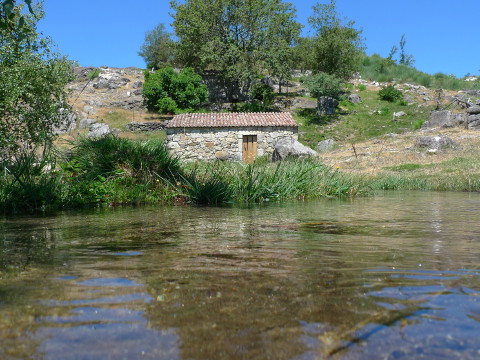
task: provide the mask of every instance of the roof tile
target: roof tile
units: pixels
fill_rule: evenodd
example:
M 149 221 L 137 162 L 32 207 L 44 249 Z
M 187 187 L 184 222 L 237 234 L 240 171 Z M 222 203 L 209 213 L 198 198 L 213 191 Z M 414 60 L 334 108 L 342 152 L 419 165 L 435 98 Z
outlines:
M 297 125 L 291 114 L 287 112 L 271 112 L 267 113 L 193 113 L 176 115 L 168 124 L 166 128 L 195 128 L 218 127 L 261 127 L 265 126 L 280 127 L 297 127 Z

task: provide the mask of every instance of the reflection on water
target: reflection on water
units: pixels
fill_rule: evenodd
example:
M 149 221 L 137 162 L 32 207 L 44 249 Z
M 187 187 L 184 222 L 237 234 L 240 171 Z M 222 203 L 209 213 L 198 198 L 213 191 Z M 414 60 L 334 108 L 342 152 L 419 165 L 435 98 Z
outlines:
M 369 199 L 280 204 L 247 208 L 204 208 L 172 207 L 113 209 L 59 215 L 53 217 L 3 219 L 0 226 L 0 359 L 373 359 L 480 359 L 480 267 L 480 195 L 441 193 L 392 193 Z

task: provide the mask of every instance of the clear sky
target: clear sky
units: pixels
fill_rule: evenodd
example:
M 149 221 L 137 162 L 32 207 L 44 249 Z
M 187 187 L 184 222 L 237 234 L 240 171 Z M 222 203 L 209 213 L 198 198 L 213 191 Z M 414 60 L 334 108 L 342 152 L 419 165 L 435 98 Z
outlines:
M 383 56 L 387 56 L 391 47 L 398 44 L 403 33 L 406 38 L 406 53 L 413 55 L 416 61 L 414 66 L 420 70 L 429 73 L 441 72 L 461 77 L 468 73 L 480 74 L 480 28 L 479 24 L 480 0 L 403 0 L 399 1 L 385 0 L 337 0 L 337 10 L 343 16 L 355 21 L 357 28 L 362 29 L 368 54 L 378 53 Z M 146 66 L 137 53 L 144 40 L 145 32 L 152 29 L 159 23 L 171 24 L 169 0 L 139 0 L 135 1 L 115 0 L 85 0 L 81 1 L 55 0 L 44 0 L 45 18 L 41 22 L 39 28 L 46 35 L 51 36 L 61 52 L 84 66 L 139 67 Z M 290 0 L 296 7 L 299 22 L 306 25 L 312 6 L 317 1 Z M 319 1 L 325 3 L 330 1 Z

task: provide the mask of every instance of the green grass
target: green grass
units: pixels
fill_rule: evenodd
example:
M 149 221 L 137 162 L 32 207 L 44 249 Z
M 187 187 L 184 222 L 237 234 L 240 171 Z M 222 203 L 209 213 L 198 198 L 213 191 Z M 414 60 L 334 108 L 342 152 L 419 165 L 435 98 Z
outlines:
M 318 116 L 315 109 L 299 109 L 294 116 L 299 126 L 299 140 L 312 148 L 320 141 L 330 138 L 343 142 L 359 142 L 391 133 L 402 133 L 413 130 L 418 129 L 429 116 L 432 107 L 427 106 L 421 107 L 414 105 L 403 105 L 398 102 L 394 103 L 378 99 L 378 91 L 371 91 L 367 90 L 361 92 L 362 102 L 356 105 L 344 100 L 340 102 L 337 114 Z M 408 115 L 393 120 L 393 112 L 404 111 Z
M 396 165 L 398 166 L 384 167 L 383 169 L 397 172 L 410 171 L 412 171 L 423 168 L 421 167 L 423 166 L 419 164 L 407 163 L 406 164 Z
M 466 82 L 461 79 L 456 78 L 454 75 L 450 75 L 439 73 L 432 75 L 422 72 L 412 67 L 387 62 L 385 58 L 383 58 L 377 54 L 370 56 L 364 56 L 360 71 L 362 78 L 382 82 L 390 82 L 394 80 L 398 82 L 407 83 L 412 83 L 432 88 L 439 88 L 453 90 L 470 89 L 479 85 L 472 82 Z

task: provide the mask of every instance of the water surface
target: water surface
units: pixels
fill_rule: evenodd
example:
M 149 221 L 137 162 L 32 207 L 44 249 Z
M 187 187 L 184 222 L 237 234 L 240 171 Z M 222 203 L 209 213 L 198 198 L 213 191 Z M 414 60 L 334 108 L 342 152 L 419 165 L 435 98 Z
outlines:
M 62 214 L 50 217 L 19 217 L 0 221 L 0 359 L 346 359 L 480 359 L 480 194 L 397 192 L 351 201 L 318 201 L 235 208 L 159 207 L 96 210 Z

